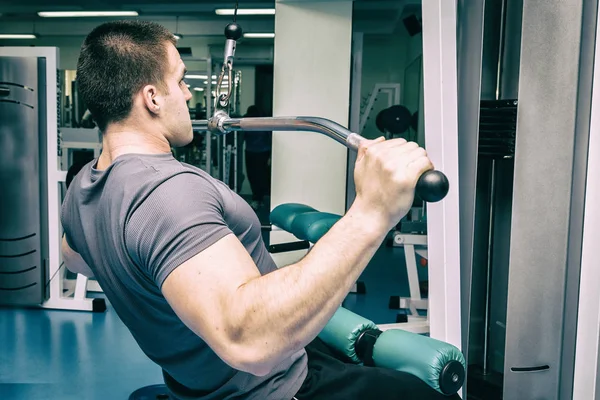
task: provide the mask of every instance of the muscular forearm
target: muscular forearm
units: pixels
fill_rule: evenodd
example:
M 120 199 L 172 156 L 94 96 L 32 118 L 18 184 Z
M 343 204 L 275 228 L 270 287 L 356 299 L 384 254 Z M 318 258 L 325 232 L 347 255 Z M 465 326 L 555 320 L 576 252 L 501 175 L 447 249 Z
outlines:
M 267 364 L 273 365 L 303 347 L 319 333 L 337 309 L 376 251 L 387 234 L 387 224 L 379 217 L 354 205 L 343 218 L 324 236 L 319 240 L 306 257 L 299 262 L 248 282 L 240 287 L 236 294 L 235 319 L 239 324 L 240 340 L 256 348 L 260 348 Z

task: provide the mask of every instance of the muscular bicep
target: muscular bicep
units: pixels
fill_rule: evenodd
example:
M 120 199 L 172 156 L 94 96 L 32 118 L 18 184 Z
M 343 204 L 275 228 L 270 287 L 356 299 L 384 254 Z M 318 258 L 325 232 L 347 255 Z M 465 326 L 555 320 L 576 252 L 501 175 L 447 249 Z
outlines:
M 63 260 L 66 268 L 71 272 L 81 274 L 89 278 L 93 278 L 94 275 L 87 263 L 83 259 L 80 254 L 74 251 L 69 245 L 67 241 L 65 236 L 63 236 L 61 248 Z
M 164 296 L 174 311 L 185 324 L 198 335 L 226 362 L 235 368 L 242 369 L 244 365 L 251 363 L 252 356 L 236 343 L 240 328 L 234 312 L 236 305 L 236 293 L 238 288 L 247 282 L 260 276 L 258 269 L 244 247 L 234 235 L 229 234 L 174 269 L 165 279 L 161 289 Z
M 226 362 L 235 368 L 241 369 L 250 362 L 245 349 L 235 342 L 240 312 L 235 296 L 237 288 L 260 274 L 252 258 L 225 221 L 223 195 L 210 179 L 190 174 L 180 174 L 169 179 L 156 188 L 132 214 L 125 229 L 126 248 L 135 265 L 154 282 L 179 318 L 198 335 Z

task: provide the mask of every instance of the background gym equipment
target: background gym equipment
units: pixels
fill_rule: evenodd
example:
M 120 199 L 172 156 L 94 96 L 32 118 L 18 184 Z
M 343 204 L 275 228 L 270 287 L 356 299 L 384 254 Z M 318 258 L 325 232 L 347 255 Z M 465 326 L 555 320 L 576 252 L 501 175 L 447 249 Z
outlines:
M 41 306 L 45 308 L 102 312 L 107 309 L 104 298 L 87 298 L 87 279 L 76 279 L 74 283 L 66 280 L 66 269 L 61 262 L 60 245 L 62 230 L 59 217 L 62 191 L 67 172 L 61 168 L 62 148 L 60 144 L 62 140 L 59 104 L 60 81 L 58 48 L 49 47 L 0 47 L 0 80 L 3 94 L 0 98 L 0 121 L 3 126 L 3 135 L 0 139 L 20 144 L 17 148 L 10 146 L 2 146 L 3 155 L 0 164 L 3 186 L 0 196 L 2 200 L 0 232 L 0 280 L 0 304 L 11 305 Z
M 376 118 L 376 127 L 383 133 L 390 133 L 392 136 L 399 135 L 407 131 L 411 126 L 412 115 L 408 109 L 402 105 L 394 105 L 379 112 Z
M 463 348 L 469 364 L 468 395 L 475 400 L 526 399 L 592 399 L 598 397 L 598 319 L 599 293 L 597 272 L 598 214 L 597 188 L 598 176 L 598 82 L 600 75 L 598 29 L 598 1 L 576 0 L 567 4 L 561 1 L 527 2 L 504 0 L 495 2 L 458 2 L 462 15 L 458 22 L 459 70 L 458 90 L 460 139 L 459 143 L 460 171 L 462 280 Z
M 426 291 L 428 281 L 421 282 L 419 278 L 419 269 L 427 266 L 428 251 L 427 246 L 427 226 L 425 212 L 425 203 L 421 204 L 417 201 L 406 216 L 400 222 L 392 232 L 390 242 L 393 247 L 403 247 L 410 293 L 410 297 L 390 296 L 389 309 L 402 310 L 397 316 L 396 323 L 402 323 L 402 329 L 417 333 L 429 333 L 429 322 L 428 303 Z M 420 263 L 416 264 L 419 256 Z M 423 311 L 427 315 L 422 315 Z
M 380 96 L 385 95 L 385 107 L 387 108 L 400 103 L 401 91 L 400 83 L 376 83 L 372 91 L 370 93 L 363 107 L 361 103 L 361 114 L 359 120 L 358 132 L 364 132 L 367 123 L 372 117 L 371 115 L 376 105 L 381 105 Z M 379 130 L 383 132 L 380 127 L 376 124 Z
M 0 138 L 0 178 L 3 188 L 0 192 L 0 291 L 0 304 L 40 304 L 44 299 L 46 274 L 44 270 L 48 251 L 43 216 L 41 212 L 45 197 L 44 186 L 39 184 L 46 171 L 43 163 L 38 164 L 29 160 L 37 160 L 46 148 L 44 131 L 45 123 L 45 63 L 43 59 L 22 57 L 16 58 L 0 57 L 0 119 L 7 125 Z

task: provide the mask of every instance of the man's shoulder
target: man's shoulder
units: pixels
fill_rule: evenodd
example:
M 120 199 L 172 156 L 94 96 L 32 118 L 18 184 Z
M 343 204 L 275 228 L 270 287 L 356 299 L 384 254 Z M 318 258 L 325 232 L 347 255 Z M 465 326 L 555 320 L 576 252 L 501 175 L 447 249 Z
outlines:
M 157 186 L 167 182 L 176 177 L 178 181 L 186 181 L 190 184 L 202 184 L 209 183 L 213 178 L 202 169 L 178 161 L 169 154 L 163 155 L 131 155 L 115 163 L 113 170 L 111 173 L 113 179 L 126 180 L 128 184 L 140 183 L 145 185 Z
M 221 198 L 221 191 L 217 180 L 205 171 L 192 165 L 180 162 L 173 158 L 169 160 L 153 159 L 145 157 L 139 157 L 130 161 L 130 165 L 122 164 L 113 178 L 121 182 L 114 182 L 116 187 L 121 187 L 124 193 L 125 200 L 130 199 L 134 205 L 139 205 L 150 197 L 159 198 L 170 203 L 175 198 L 185 198 L 190 196 L 207 195 L 212 198 Z

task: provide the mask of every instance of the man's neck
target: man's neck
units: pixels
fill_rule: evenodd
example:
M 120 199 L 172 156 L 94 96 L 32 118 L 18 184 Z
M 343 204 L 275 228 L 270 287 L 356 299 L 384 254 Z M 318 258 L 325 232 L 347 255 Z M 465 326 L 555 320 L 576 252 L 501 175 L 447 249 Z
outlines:
M 96 168 L 102 170 L 107 168 L 117 157 L 127 154 L 163 154 L 171 152 L 171 148 L 169 143 L 165 137 L 159 134 L 124 125 L 114 125 L 108 127 L 103 134 L 102 153 L 99 158 L 98 163 Z

